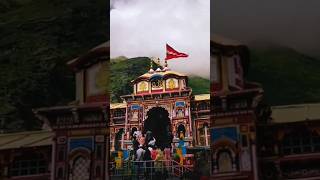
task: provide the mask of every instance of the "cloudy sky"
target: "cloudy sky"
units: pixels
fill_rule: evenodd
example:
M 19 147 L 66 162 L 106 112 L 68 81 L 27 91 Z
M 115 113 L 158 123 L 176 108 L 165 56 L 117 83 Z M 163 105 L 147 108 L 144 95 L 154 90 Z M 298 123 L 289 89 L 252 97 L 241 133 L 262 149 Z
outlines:
M 210 54 L 209 52 L 210 48 L 209 44 L 210 36 L 210 0 L 113 0 L 111 3 L 112 9 L 110 13 L 110 37 L 111 57 L 125 56 L 130 57 L 144 56 L 153 57 L 158 57 L 163 60 L 166 53 L 165 45 L 167 43 L 180 52 L 187 53 L 190 57 L 175 59 L 168 62 L 171 69 L 188 74 L 194 74 L 209 78 L 210 68 Z
M 320 57 L 320 0 L 267 0 L 263 1 L 251 0 L 215 0 L 211 2 L 211 33 L 215 33 L 249 44 L 249 45 L 265 43 L 281 45 L 293 48 L 301 52 L 314 56 Z

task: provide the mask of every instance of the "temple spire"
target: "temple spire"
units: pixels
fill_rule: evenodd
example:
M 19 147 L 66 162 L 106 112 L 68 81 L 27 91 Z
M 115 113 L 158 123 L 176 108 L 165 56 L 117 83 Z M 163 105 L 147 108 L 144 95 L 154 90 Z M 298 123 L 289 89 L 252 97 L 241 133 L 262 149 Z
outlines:
M 166 71 L 171 69 L 168 68 L 168 64 L 166 59 L 165 61 L 165 66 L 163 70 Z
M 149 73 L 154 73 L 153 66 L 153 60 L 154 59 L 150 58 L 150 68 Z

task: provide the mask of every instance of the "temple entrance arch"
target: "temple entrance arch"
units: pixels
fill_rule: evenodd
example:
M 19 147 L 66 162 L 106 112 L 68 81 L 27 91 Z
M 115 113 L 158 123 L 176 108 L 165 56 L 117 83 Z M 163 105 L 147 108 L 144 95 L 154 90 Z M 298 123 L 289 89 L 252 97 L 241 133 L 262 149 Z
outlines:
M 179 124 L 177 128 L 177 136 L 179 139 L 182 132 L 183 136 L 184 138 L 185 136 L 186 130 L 184 125 L 183 124 Z
M 161 149 L 168 148 L 166 147 L 171 148 L 171 145 L 173 137 L 171 130 L 171 124 L 168 111 L 165 108 L 161 107 L 152 107 L 147 113 L 147 117 L 144 122 L 144 127 L 143 131 L 144 135 L 147 131 L 151 131 L 153 135 L 156 140 L 156 146 Z

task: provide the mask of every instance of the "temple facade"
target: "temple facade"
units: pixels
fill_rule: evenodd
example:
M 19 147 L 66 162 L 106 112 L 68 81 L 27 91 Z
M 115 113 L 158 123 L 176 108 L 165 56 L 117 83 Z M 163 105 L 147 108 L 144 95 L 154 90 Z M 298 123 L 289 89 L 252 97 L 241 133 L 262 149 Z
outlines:
M 182 133 L 188 150 L 203 148 L 211 150 L 211 158 L 207 162 L 211 167 L 210 172 L 213 179 L 259 179 L 264 180 L 287 179 L 320 179 L 320 105 L 316 103 L 312 104 L 301 104 L 270 107 L 263 102 L 263 90 L 261 85 L 246 80 L 250 59 L 248 48 L 240 43 L 214 36 L 211 42 L 211 94 L 193 95 L 188 83 L 188 76 L 171 70 L 167 67 L 152 68 L 132 81 L 132 94 L 121 96 L 123 102 L 110 104 L 109 96 L 106 89 L 108 72 L 109 47 L 107 43 L 99 46 L 67 63 L 75 73 L 76 84 L 75 101 L 63 106 L 47 107 L 34 110 L 35 115 L 44 122 L 43 130 L 8 134 L 0 134 L 0 179 L 31 180 L 85 180 L 89 179 L 102 180 L 109 179 L 108 164 L 111 152 L 127 150 L 132 147 L 132 132 L 138 130 L 143 132 L 152 131 L 157 141 L 157 147 L 164 148 L 170 146 L 174 148 L 178 145 L 178 136 Z
M 76 99 L 68 105 L 42 108 L 36 109 L 34 111 L 37 117 L 43 121 L 45 126 L 53 132 L 52 143 L 51 172 L 50 179 L 59 180 L 74 180 L 72 179 L 83 180 L 91 179 L 100 180 L 107 180 L 108 176 L 107 165 L 108 165 L 109 133 L 107 128 L 110 105 L 109 104 L 109 97 L 107 93 L 107 77 L 109 57 L 109 44 L 105 43 L 96 47 L 85 54 L 68 62 L 68 66 L 74 71 L 76 83 Z
M 210 94 L 193 95 L 192 90 L 188 85 L 188 77 L 180 73 L 171 70 L 167 67 L 160 67 L 156 69 L 150 68 L 150 70 L 132 81 L 132 86 L 133 94 L 121 96 L 123 103 L 111 104 L 110 125 L 111 151 L 118 150 L 126 150 L 132 148 L 132 135 L 134 131 L 140 131 L 144 133 L 151 130 L 156 140 L 156 144 L 160 149 L 176 147 L 179 139 L 179 135 L 182 131 L 186 147 L 203 146 L 209 148 L 210 142 L 210 135 L 209 131 L 210 121 Z

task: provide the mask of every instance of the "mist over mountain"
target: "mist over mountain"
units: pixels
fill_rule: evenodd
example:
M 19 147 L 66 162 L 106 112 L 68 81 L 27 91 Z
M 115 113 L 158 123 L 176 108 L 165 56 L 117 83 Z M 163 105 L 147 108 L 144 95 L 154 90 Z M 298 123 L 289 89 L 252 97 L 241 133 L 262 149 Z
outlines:
M 320 5 L 320 1 L 316 0 L 310 0 L 306 1 L 298 0 L 270 0 L 266 1 L 246 0 L 216 0 L 210 2 L 211 10 L 211 33 L 215 33 L 240 41 L 245 44 L 250 45 L 257 41 L 268 42 L 295 49 L 300 52 L 316 57 L 320 57 L 320 13 L 319 9 Z
M 178 1 L 166 0 L 111 0 L 113 8 L 110 12 L 110 33 L 111 37 L 110 42 L 110 53 L 111 57 L 117 57 L 123 55 L 130 58 L 142 56 L 153 57 L 159 57 L 163 61 L 166 55 L 166 44 L 168 44 L 178 51 L 188 54 L 188 58 L 181 58 L 168 61 L 169 67 L 174 70 L 187 74 L 195 74 L 204 78 L 209 78 L 210 70 L 210 0 L 182 0 Z

